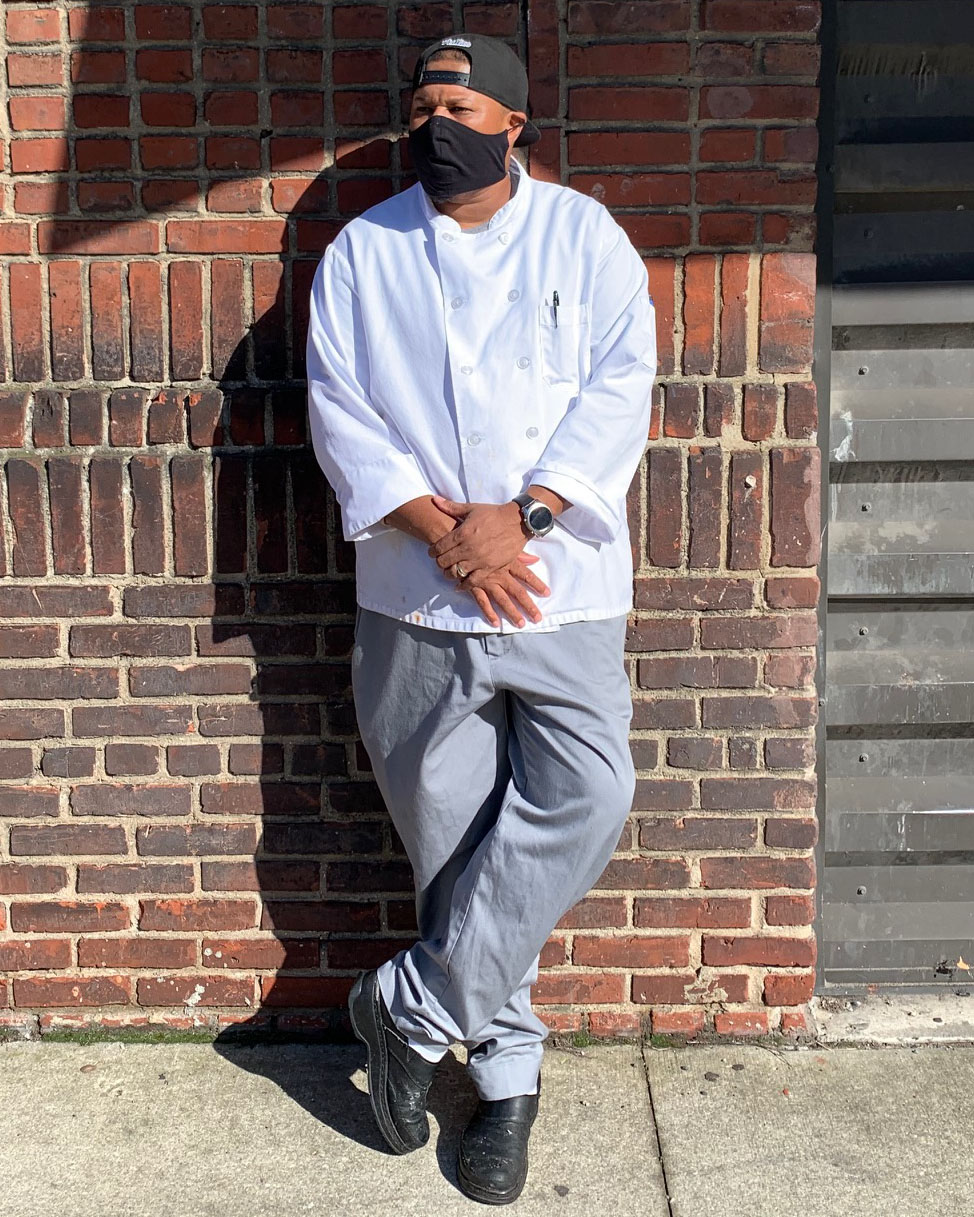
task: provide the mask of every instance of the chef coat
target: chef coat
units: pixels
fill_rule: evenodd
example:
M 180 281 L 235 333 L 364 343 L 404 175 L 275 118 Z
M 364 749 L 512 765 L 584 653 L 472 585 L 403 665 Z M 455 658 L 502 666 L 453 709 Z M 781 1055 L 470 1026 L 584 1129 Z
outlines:
M 567 622 L 619 615 L 632 609 L 632 560 L 625 499 L 648 437 L 656 359 L 655 314 L 642 258 L 603 204 L 570 188 L 535 180 L 512 159 L 519 188 L 483 227 L 471 232 L 437 210 L 419 183 L 371 208 L 347 224 L 322 255 L 313 277 L 307 345 L 308 407 L 313 450 L 340 503 L 344 539 L 355 543 L 357 604 L 427 627 L 468 632 L 508 632 L 519 629 L 499 612 L 499 628 L 487 622 L 474 598 L 436 565 L 424 542 L 382 522 L 382 517 L 417 496 L 439 494 L 458 501 L 504 503 L 533 485 L 545 486 L 570 501 L 547 536 L 527 540 L 525 550 L 541 559 L 529 567 L 552 589 L 549 596 L 535 595 L 542 622 L 525 621 L 522 631 L 551 629 Z

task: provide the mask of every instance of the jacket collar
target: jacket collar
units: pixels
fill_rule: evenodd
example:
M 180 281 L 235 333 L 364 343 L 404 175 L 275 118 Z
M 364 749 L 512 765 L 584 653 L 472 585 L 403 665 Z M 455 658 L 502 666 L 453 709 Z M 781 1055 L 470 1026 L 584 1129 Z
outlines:
M 516 192 L 491 218 L 483 231 L 494 233 L 517 222 L 525 213 L 532 184 L 532 178 L 513 155 L 510 163 L 511 169 L 517 176 L 518 184 Z M 435 230 L 462 233 L 461 226 L 452 218 L 440 212 L 435 206 L 418 181 L 413 189 L 417 191 L 422 214 L 427 226 Z

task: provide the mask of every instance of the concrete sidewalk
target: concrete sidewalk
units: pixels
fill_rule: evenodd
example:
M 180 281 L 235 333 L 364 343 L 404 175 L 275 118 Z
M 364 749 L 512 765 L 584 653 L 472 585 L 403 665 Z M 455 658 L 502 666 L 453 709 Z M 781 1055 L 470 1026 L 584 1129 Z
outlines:
M 974 1045 L 772 1048 L 753 1045 L 641 1049 L 634 1045 L 547 1050 L 541 1112 L 532 1137 L 531 1173 L 513 1214 L 573 1217 L 606 1213 L 627 1217 L 828 1217 L 833 1214 L 964 1217 L 974 1212 L 974 1175 L 969 1139 L 974 1115 Z M 386 1152 L 372 1122 L 359 1046 L 98 1043 L 93 1045 L 39 1041 L 0 1044 L 0 1214 L 4 1217 L 290 1217 L 298 1216 L 440 1217 L 489 1211 L 458 1192 L 453 1169 L 459 1130 L 476 1102 L 458 1055 L 443 1063 L 431 1096 L 434 1137 L 425 1149 L 401 1158 Z

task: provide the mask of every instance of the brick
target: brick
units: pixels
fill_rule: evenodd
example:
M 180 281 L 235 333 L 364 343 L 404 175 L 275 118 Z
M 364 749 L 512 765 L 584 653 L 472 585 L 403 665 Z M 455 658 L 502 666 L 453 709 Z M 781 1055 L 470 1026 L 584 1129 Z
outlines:
M 23 971 L 65 969 L 71 966 L 71 944 L 69 940 L 46 939 L 14 940 L 0 941 L 0 968 L 5 972 L 19 972 Z
M 207 937 L 202 940 L 201 950 L 203 966 L 214 970 L 223 969 L 270 970 L 316 969 L 319 965 L 320 945 L 318 940 L 312 939 L 279 938 L 275 937 L 255 939 L 211 938 Z M 398 947 L 398 942 L 389 953 L 391 955 Z
M 813 765 L 815 760 L 815 749 L 813 739 L 783 737 L 766 739 L 764 747 L 765 766 L 770 769 L 782 769 L 807 768 Z
M 77 889 L 80 894 L 103 893 L 117 894 L 138 893 L 192 893 L 194 886 L 192 866 L 131 864 L 126 863 L 97 865 L 83 863 L 78 866 Z
M 810 889 L 814 886 L 815 866 L 813 858 L 787 858 L 752 856 L 731 857 L 726 855 L 700 859 L 701 884 L 706 888 L 737 889 L 760 889 L 785 887 Z
M 110 775 L 143 775 L 157 773 L 160 753 L 156 747 L 148 745 L 122 743 L 124 744 L 107 744 L 105 748 L 105 770 Z
M 547 972 L 542 973 L 532 990 L 533 1002 L 538 1005 L 561 1004 L 579 1005 L 600 1004 L 617 1004 L 625 1000 L 625 978 L 622 974 L 602 973 L 576 973 L 564 974 Z
M 655 850 L 677 850 L 744 849 L 757 843 L 757 823 L 755 819 L 739 817 L 727 818 L 688 815 L 682 816 L 639 820 L 639 848 Z
M 640 890 L 684 888 L 689 884 L 689 866 L 686 860 L 681 858 L 624 858 L 616 857 L 610 861 L 602 874 L 592 886 L 598 890 L 622 889 L 627 890 Z
M 755 54 L 753 44 L 727 41 L 709 40 L 698 42 L 694 76 L 709 83 L 722 78 L 735 77 L 750 77 L 754 75 L 754 64 Z
M 818 636 L 818 624 L 815 615 L 807 613 L 755 616 L 717 616 L 702 618 L 701 623 L 701 646 L 705 648 L 746 648 L 799 647 L 816 645 Z
M 772 372 L 806 372 L 811 363 L 812 333 L 815 293 L 815 271 L 813 257 L 807 254 L 769 253 L 763 257 L 761 269 L 761 328 L 759 357 L 762 370 Z
M 689 534 L 688 563 L 693 568 L 715 568 L 720 565 L 723 541 L 721 510 L 723 495 L 723 455 L 717 447 L 709 447 L 690 454 L 688 458 L 689 496 L 688 512 Z
M 686 1001 L 686 988 L 694 983 L 696 977 L 692 972 L 682 974 L 671 974 L 635 975 L 632 981 L 632 1001 L 638 1004 L 656 1005 L 660 1004 L 671 1005 L 679 1004 Z
M 817 183 L 813 173 L 794 170 L 723 169 L 699 171 L 696 181 L 696 202 L 708 206 L 726 204 L 741 207 L 768 205 L 814 205 Z
M 140 977 L 137 981 L 137 1002 L 143 1006 L 160 1006 L 191 1005 L 195 1008 L 216 1007 L 254 1007 L 254 978 L 230 978 L 206 973 L 197 975 L 189 975 Z
M 810 687 L 814 682 L 816 663 L 816 657 L 812 655 L 779 654 L 768 656 L 764 665 L 764 684 L 773 688 L 793 688 L 798 689 Z
M 754 245 L 756 238 L 756 217 L 751 213 L 725 212 L 705 212 L 701 214 L 699 223 L 700 245 L 704 247 L 714 246 L 723 248 Z
M 674 897 L 640 897 L 634 901 L 634 924 L 643 928 L 649 927 L 666 928 L 670 927 L 699 928 L 747 928 L 751 922 L 750 898 Z
M 820 582 L 817 576 L 782 576 L 767 578 L 765 585 L 765 599 L 771 608 L 815 608 L 818 602 L 820 587 Z
M 36 933 L 50 932 L 73 933 L 88 931 L 102 932 L 131 929 L 130 911 L 124 904 L 109 901 L 87 902 L 65 900 L 61 901 L 12 901 L 10 907 L 10 924 L 13 931 Z
M 763 994 L 765 1003 L 769 1006 L 798 1006 L 812 999 L 815 988 L 815 974 L 810 972 L 798 975 L 784 974 L 770 974 L 765 977 Z
M 771 450 L 771 508 L 772 564 L 778 566 L 816 566 L 821 558 L 820 500 L 821 486 L 821 454 L 817 447 L 801 448 L 780 448 Z
M 819 0 L 704 0 L 702 28 L 708 31 L 716 30 L 739 33 L 755 33 L 782 32 L 791 34 L 815 32 L 819 27 L 821 15 Z
M 818 112 L 818 90 L 813 86 L 786 85 L 712 85 L 701 89 L 701 117 L 716 119 L 814 119 Z
M 818 838 L 818 824 L 815 819 L 791 817 L 785 818 L 768 817 L 765 826 L 765 843 L 772 848 L 802 849 L 813 848 Z M 809 781 L 808 785 L 812 798 L 802 805 L 812 807 L 814 803 L 815 784 Z
M 57 626 L 43 625 L 41 626 L 0 626 L 0 658 L 9 659 L 43 657 L 51 657 L 56 653 L 58 642 Z
M 723 763 L 723 741 L 718 737 L 670 737 L 667 742 L 667 764 L 673 768 L 707 769 L 720 769 Z
M 139 827 L 136 832 L 136 845 L 139 855 L 145 857 L 164 857 L 230 855 L 252 855 L 256 849 L 258 836 L 256 825 L 250 824 L 194 824 L 169 825 L 153 824 Z
M 767 128 L 764 133 L 764 158 L 766 162 L 795 164 L 815 166 L 818 152 L 818 133 L 814 126 L 785 127 L 783 128 Z M 789 44 L 788 50 L 817 51 L 817 48 L 800 47 Z
M 702 939 L 702 960 L 709 965 L 765 965 L 791 967 L 807 967 L 815 964 L 815 938 L 756 937 L 740 936 L 727 937 L 705 934 Z
M 56 574 L 84 574 L 86 569 L 85 539 L 82 507 L 84 470 L 82 461 L 74 457 L 50 457 L 47 468 L 52 538 L 53 565 Z
M 628 935 L 621 937 L 600 937 L 575 936 L 572 961 L 576 965 L 584 966 L 627 969 L 665 967 L 685 967 L 689 965 L 689 937 L 683 936 L 661 935 L 657 936 L 637 935 Z
M 131 979 L 126 976 L 107 976 L 103 977 L 20 977 L 13 981 L 14 1006 L 36 1008 L 59 1007 L 100 1007 L 114 1005 L 128 1005 L 131 1000 Z
M 694 802 L 693 782 L 669 777 L 660 779 L 637 779 L 634 800 L 634 811 L 652 810 L 683 810 Z
M 308 977 L 283 977 L 271 975 L 261 978 L 259 998 L 261 1005 L 269 1007 L 335 1008 L 345 1006 L 354 978 Z
M 15 817 L 19 818 L 54 816 L 58 815 L 59 793 L 57 788 L 31 785 L 22 786 L 0 785 L 0 817 Z
M 689 254 L 685 261 L 684 305 L 683 312 L 685 334 L 683 364 L 684 375 L 710 375 L 714 369 L 716 341 L 715 328 L 715 285 L 716 257 L 708 254 Z
M 714 1013 L 714 1030 L 718 1035 L 741 1036 L 760 1036 L 767 1035 L 770 1029 L 767 1014 L 761 1011 L 753 1012 L 724 1011 Z
M 672 730 L 692 728 L 698 724 L 698 711 L 696 702 L 691 698 L 655 697 L 650 700 L 635 699 L 633 703 L 633 712 L 632 727 L 637 730 Z
M 757 740 L 752 737 L 741 736 L 743 737 L 729 737 L 728 742 L 728 767 L 737 770 L 757 769 L 759 753 Z
M 693 1038 L 706 1027 L 706 1013 L 702 1010 L 683 1010 L 665 1011 L 659 1010 L 652 1013 L 652 1031 L 657 1034 L 682 1036 Z
M 812 439 L 816 437 L 818 428 L 818 416 L 816 396 L 816 387 L 813 381 L 806 382 L 791 382 L 785 386 L 785 432 L 791 439 Z
M 166 750 L 167 769 L 172 776 L 196 776 L 220 773 L 221 763 L 219 748 L 215 745 L 169 745 Z
M 69 634 L 69 651 L 72 656 L 84 657 L 153 656 L 185 656 L 191 654 L 192 638 L 190 627 L 183 625 L 138 625 L 113 623 L 93 625 L 84 624 L 71 626 Z
M 704 727 L 746 727 L 750 728 L 769 727 L 779 729 L 812 726 L 816 720 L 816 702 L 814 698 L 797 696 L 764 696 L 753 694 L 745 696 L 703 697 L 702 702 L 702 723 Z
M 633 1038 L 640 1036 L 642 1031 L 642 1018 L 636 1013 L 593 1011 L 588 1016 L 589 1032 L 592 1036 L 608 1039 L 616 1037 Z
M 699 155 L 702 162 L 749 162 L 754 159 L 756 148 L 756 132 L 752 129 L 710 128 L 704 130 L 701 134 Z
M 0 778 L 5 780 L 23 778 L 29 778 L 33 776 L 34 766 L 33 754 L 30 748 L 0 748 Z
M 700 799 L 702 808 L 737 810 L 772 810 L 805 808 L 814 806 L 817 785 L 813 780 L 772 777 L 743 778 L 739 777 L 702 778 Z
M 626 633 L 625 646 L 627 651 L 653 651 L 686 650 L 694 646 L 695 626 L 693 619 L 676 617 L 653 617 L 630 620 Z
M 157 930 L 180 931 L 206 930 L 229 931 L 253 928 L 256 924 L 257 911 L 253 900 L 212 900 L 191 898 L 187 899 L 146 899 L 139 902 L 140 909 L 138 923 L 139 930 Z
M 41 769 L 45 776 L 71 778 L 93 776 L 96 756 L 95 749 L 88 747 L 63 747 L 61 748 L 45 748 L 42 756 Z
M 72 709 L 73 731 L 78 736 L 112 736 L 116 735 L 133 736 L 177 733 L 182 734 L 194 729 L 191 707 L 173 706 L 134 705 L 110 707 L 76 707 Z
M 650 448 L 648 459 L 649 482 L 648 499 L 651 506 L 648 525 L 648 559 L 654 566 L 673 567 L 680 565 L 683 533 L 682 453 L 677 448 Z
M 734 569 L 758 569 L 761 565 L 763 504 L 765 492 L 765 469 L 763 457 L 759 452 L 736 451 L 732 453 L 730 464 L 730 520 L 728 554 L 728 566 Z
M 120 826 L 110 825 L 87 825 L 68 823 L 39 826 L 11 826 L 9 851 L 12 856 L 28 855 L 32 856 L 47 855 L 51 856 L 125 854 L 127 847 L 124 830 Z
M 309 932 L 373 933 L 379 930 L 379 909 L 377 905 L 370 905 L 359 902 L 347 902 L 318 899 L 314 901 L 265 901 L 260 929 L 279 931 Z
M 708 437 L 720 437 L 732 426 L 736 410 L 736 390 L 734 385 L 717 381 L 705 385 L 704 432 Z
M 38 578 L 50 573 L 48 559 L 45 521 L 46 513 L 43 491 L 43 467 L 39 461 L 10 457 L 5 464 L 9 513 L 14 531 L 14 540 L 12 552 L 12 574 Z
M 78 942 L 78 962 L 80 967 L 105 968 L 185 968 L 194 966 L 196 962 L 196 941 L 189 939 L 163 939 L 146 937 L 133 939 L 103 938 L 82 936 Z
M 604 35 L 615 34 L 682 32 L 690 27 L 690 6 L 688 0 L 632 0 L 626 4 L 614 0 L 576 0 L 568 6 L 568 29 L 572 33 Z
M 815 904 L 813 895 L 770 895 L 765 898 L 765 922 L 769 925 L 811 925 L 815 917 Z
M 45 710 L 17 708 L 8 710 L 0 709 L 0 740 L 19 740 L 36 739 L 51 736 L 64 736 L 64 711 L 59 709 Z
M 655 77 L 681 75 L 689 70 L 690 60 L 689 45 L 684 42 L 656 42 L 641 41 L 634 43 L 608 43 L 584 45 L 570 45 L 567 50 L 567 65 L 569 77 L 651 76 Z
M 262 858 L 233 862 L 219 862 L 203 861 L 201 868 L 201 886 L 204 891 L 310 892 L 317 893 L 320 887 L 320 863 L 310 861 L 294 862 L 274 861 Z
M 95 699 L 117 697 L 119 689 L 117 669 L 106 667 L 83 668 L 83 667 L 56 666 L 0 670 L 0 699 L 26 699 L 35 701 L 58 699 Z
M 778 386 L 767 384 L 744 385 L 742 420 L 742 434 L 745 439 L 752 442 L 759 442 L 769 439 L 775 431 L 778 417 Z
M 590 929 L 624 927 L 627 923 L 627 912 L 625 897 L 609 898 L 587 897 L 568 910 L 559 921 L 556 928 L 567 929 Z

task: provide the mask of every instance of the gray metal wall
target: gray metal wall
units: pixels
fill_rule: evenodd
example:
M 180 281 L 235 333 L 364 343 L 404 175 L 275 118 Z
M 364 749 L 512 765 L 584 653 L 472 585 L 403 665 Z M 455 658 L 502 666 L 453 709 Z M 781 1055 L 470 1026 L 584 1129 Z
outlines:
M 974 0 L 838 0 L 835 7 L 834 194 L 831 235 L 830 479 L 826 560 L 825 795 L 820 968 L 821 991 L 853 991 L 867 983 L 929 987 L 967 983 L 974 963 L 974 224 Z

